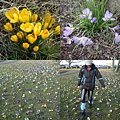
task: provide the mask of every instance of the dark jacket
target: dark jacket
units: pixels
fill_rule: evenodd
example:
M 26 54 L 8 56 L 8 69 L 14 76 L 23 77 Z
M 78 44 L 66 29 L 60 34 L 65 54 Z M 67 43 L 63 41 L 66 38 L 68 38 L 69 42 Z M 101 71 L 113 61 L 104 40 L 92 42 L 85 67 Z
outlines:
M 95 78 L 96 76 L 99 81 L 102 87 L 105 87 L 104 81 L 102 77 L 102 76 L 99 71 L 94 64 L 92 64 L 91 69 L 92 70 L 88 70 L 86 69 L 86 65 L 82 66 L 82 67 L 79 73 L 78 80 L 78 86 L 82 85 L 82 89 L 83 88 L 90 90 L 94 90 L 95 86 Z

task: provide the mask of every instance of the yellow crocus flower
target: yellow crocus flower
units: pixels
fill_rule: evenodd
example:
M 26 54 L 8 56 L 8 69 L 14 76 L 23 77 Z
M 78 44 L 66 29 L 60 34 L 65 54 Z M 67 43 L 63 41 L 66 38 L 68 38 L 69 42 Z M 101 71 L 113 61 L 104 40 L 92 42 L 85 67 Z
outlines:
M 21 103 L 19 106 L 20 107 L 22 107 Z
M 32 22 L 36 22 L 38 18 L 38 15 L 37 14 L 33 14 L 32 17 Z
M 34 28 L 33 32 L 35 33 L 33 34 L 37 36 L 40 35 L 42 25 L 40 24 L 42 23 L 37 23 Z
M 49 23 L 51 19 L 51 14 L 50 13 L 46 13 L 44 18 L 42 20 L 42 24 L 47 23 Z
M 39 46 L 34 46 L 33 49 L 36 53 L 39 49 Z
M 29 34 L 26 36 L 26 40 L 27 38 L 30 43 L 31 44 L 32 44 L 37 40 L 37 36 L 33 34 Z
M 45 29 L 41 31 L 41 35 L 42 39 L 47 39 L 45 38 L 49 37 L 50 34 L 48 30 L 46 29 Z
M 12 40 L 10 41 L 17 42 L 18 42 L 18 38 L 17 35 L 12 35 L 10 39 Z
M 44 29 L 48 28 L 46 27 L 51 28 L 54 23 L 55 23 L 55 19 L 53 18 L 51 18 L 51 14 L 50 13 L 46 13 L 45 17 L 42 19 L 43 30 Z
M 19 22 L 19 10 L 16 8 L 10 8 L 10 11 L 6 12 L 5 15 L 10 21 L 10 23 L 15 23 Z
M 49 23 L 51 19 L 51 15 L 48 11 L 48 14 L 47 12 L 45 16 L 45 20 L 48 24 Z
M 54 23 L 55 23 L 55 19 L 53 18 L 52 17 L 48 27 L 51 28 Z
M 42 29 L 46 29 L 48 27 L 49 23 L 44 23 L 44 24 Z
M 23 48 L 27 49 L 28 48 L 29 48 L 30 45 L 28 43 L 24 43 L 22 44 Z
M 19 28 L 25 32 L 27 32 L 27 33 L 32 31 L 34 27 L 35 26 L 31 23 L 23 23 L 19 26 L 21 27 Z
M 54 33 L 56 34 L 60 34 L 60 26 L 57 26 L 55 29 Z
M 20 22 L 30 22 L 31 15 L 31 11 L 30 11 L 25 8 L 24 7 L 19 15 L 19 18 Z
M 12 31 L 13 29 L 12 24 L 10 23 L 6 23 L 4 26 L 4 28 L 8 31 Z
M 23 38 L 24 34 L 22 31 L 18 31 L 20 32 L 17 32 L 17 36 L 21 39 Z
M 44 104 L 41 106 L 46 108 L 47 106 L 48 105 Z
M 6 118 L 6 115 L 5 114 L 1 117 Z

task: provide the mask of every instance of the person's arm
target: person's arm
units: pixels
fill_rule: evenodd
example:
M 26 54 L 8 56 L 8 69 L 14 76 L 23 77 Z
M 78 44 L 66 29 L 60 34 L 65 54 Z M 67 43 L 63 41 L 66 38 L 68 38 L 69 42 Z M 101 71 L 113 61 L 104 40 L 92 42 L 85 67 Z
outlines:
M 82 76 L 83 72 L 82 69 L 81 69 L 78 76 L 78 88 L 80 88 Z
M 96 68 L 96 76 L 100 83 L 103 90 L 104 90 L 105 87 L 104 80 L 99 70 Z

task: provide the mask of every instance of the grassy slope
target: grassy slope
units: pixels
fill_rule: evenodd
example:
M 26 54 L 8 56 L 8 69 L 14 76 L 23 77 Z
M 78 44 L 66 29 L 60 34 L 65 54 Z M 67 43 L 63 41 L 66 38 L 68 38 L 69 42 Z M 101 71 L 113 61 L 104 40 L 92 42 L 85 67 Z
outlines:
M 119 107 L 120 101 L 118 101 L 120 98 L 119 94 L 120 90 L 120 84 L 119 86 L 120 80 L 118 74 L 115 74 L 110 71 L 106 70 L 101 70 L 101 72 L 104 78 L 105 78 L 106 83 L 106 89 L 104 92 L 100 89 L 95 89 L 93 97 L 96 97 L 96 101 L 94 101 L 93 108 L 90 110 L 87 103 L 87 110 L 85 111 L 92 111 L 92 114 L 86 116 L 88 117 L 92 120 L 119 120 L 120 118 L 120 110 L 118 109 Z M 80 96 L 80 92 L 77 88 L 77 81 L 78 73 L 74 74 L 73 74 L 65 76 L 61 76 L 61 81 L 60 79 L 61 87 L 60 93 L 61 97 L 61 106 L 60 104 L 61 111 L 61 115 L 60 113 L 61 120 L 79 120 L 80 118 L 80 99 L 79 101 Z M 112 99 L 109 102 L 111 106 L 110 108 L 108 104 L 107 106 L 107 102 L 106 99 Z M 100 105 L 99 100 L 103 99 L 102 103 Z M 96 81 L 96 85 L 98 86 L 99 84 L 97 80 Z M 97 108 L 100 108 L 99 112 L 98 110 L 97 112 Z M 96 112 L 99 115 L 97 116 L 96 117 Z M 108 117 L 109 115 L 107 114 L 110 114 L 110 117 Z M 111 114 L 110 111 L 110 110 L 112 110 Z M 114 96 L 115 94 L 115 98 Z M 119 110 L 116 110 L 117 109 Z

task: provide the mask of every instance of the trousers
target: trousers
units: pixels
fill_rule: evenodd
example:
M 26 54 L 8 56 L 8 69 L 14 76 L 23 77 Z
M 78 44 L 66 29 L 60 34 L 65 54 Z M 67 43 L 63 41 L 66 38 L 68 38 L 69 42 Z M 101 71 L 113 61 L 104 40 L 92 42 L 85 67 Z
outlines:
M 88 91 L 88 103 L 91 104 L 92 104 L 92 102 L 93 98 L 92 100 L 93 90 L 82 89 L 81 92 L 81 102 L 80 107 L 83 112 L 86 108 L 86 94 Z

